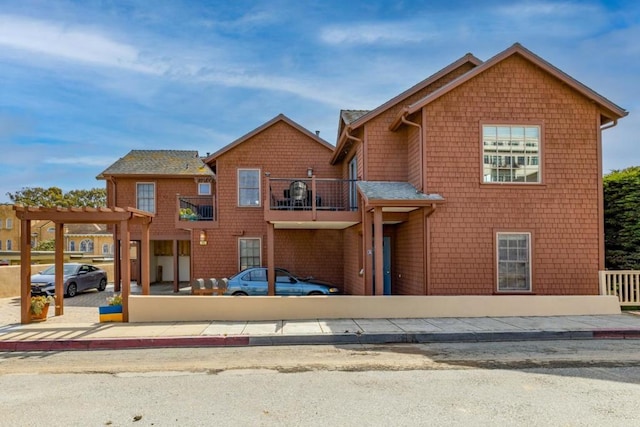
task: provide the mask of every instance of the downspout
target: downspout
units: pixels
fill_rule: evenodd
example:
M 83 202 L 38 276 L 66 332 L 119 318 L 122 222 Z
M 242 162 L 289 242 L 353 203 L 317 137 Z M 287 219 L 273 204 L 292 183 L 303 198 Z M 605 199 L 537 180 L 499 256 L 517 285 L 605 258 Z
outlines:
M 401 117 L 401 122 L 410 126 L 418 127 L 419 136 L 419 140 L 420 162 L 419 166 L 420 182 L 421 185 L 419 189 L 422 193 L 425 187 L 424 166 L 424 154 L 423 133 L 421 124 L 416 123 L 410 121 L 406 119 L 407 112 L 405 111 Z

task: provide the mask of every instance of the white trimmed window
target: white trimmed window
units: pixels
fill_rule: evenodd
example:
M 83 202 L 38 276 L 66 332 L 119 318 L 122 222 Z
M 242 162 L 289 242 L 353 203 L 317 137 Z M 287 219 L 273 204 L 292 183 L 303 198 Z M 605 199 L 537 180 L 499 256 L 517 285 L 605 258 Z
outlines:
M 93 253 L 94 249 L 93 242 L 91 239 L 85 239 L 80 242 L 80 251 L 82 252 L 89 253 Z
M 252 267 L 261 267 L 261 238 L 242 238 L 238 240 L 239 256 L 239 271 Z
M 155 201 L 155 183 L 136 183 L 136 203 L 137 209 L 143 210 L 148 212 L 155 213 L 156 206 Z
M 198 195 L 211 195 L 211 183 L 209 182 L 199 182 L 198 185 Z
M 497 286 L 498 292 L 531 292 L 531 233 L 499 232 L 496 237 L 497 243 Z
M 69 242 L 69 251 L 75 251 L 76 243 L 76 242 L 72 240 L 70 241 Z
M 540 166 L 541 145 L 540 126 L 508 125 L 484 125 L 482 138 L 483 152 L 483 182 L 488 183 L 541 183 Z
M 103 244 L 102 247 L 102 253 L 104 254 L 108 254 L 109 252 L 109 245 L 107 244 Z
M 5 228 L 8 229 L 12 229 L 13 225 L 13 220 L 11 218 L 7 218 L 5 224 L 6 224 Z
M 12 240 L 8 239 L 6 242 L 6 249 L 7 251 L 11 251 L 12 249 Z
M 257 207 L 261 206 L 260 199 L 260 169 L 238 169 L 238 175 L 237 179 L 238 185 L 238 206 L 245 207 Z

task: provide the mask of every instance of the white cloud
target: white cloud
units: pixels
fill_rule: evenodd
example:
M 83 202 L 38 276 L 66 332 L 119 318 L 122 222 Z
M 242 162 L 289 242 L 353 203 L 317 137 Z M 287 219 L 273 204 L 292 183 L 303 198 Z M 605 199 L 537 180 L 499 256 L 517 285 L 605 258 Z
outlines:
M 535 17 L 547 17 L 558 18 L 579 15 L 590 12 L 592 13 L 597 11 L 597 7 L 593 5 L 568 2 L 531 1 L 531 2 L 518 3 L 500 7 L 496 10 L 502 14 L 515 17 L 519 19 L 525 19 Z
M 80 165 L 85 166 L 107 166 L 113 163 L 113 157 L 82 156 L 71 156 L 69 157 L 57 157 L 47 158 L 43 160 L 43 163 L 49 164 L 60 165 L 72 165 L 76 166 Z
M 70 26 L 9 15 L 0 15 L 0 45 L 10 48 L 49 56 L 71 61 L 130 70 L 143 73 L 158 74 L 166 71 L 162 65 L 140 60 L 141 52 L 132 46 L 115 41 L 91 29 Z
M 365 24 L 342 26 L 333 26 L 325 28 L 321 31 L 320 37 L 323 42 L 333 45 L 342 44 L 363 44 L 367 45 L 380 44 L 392 44 L 413 43 L 435 38 L 433 34 L 431 34 L 423 28 L 414 30 L 411 24 L 405 23 L 369 23 Z

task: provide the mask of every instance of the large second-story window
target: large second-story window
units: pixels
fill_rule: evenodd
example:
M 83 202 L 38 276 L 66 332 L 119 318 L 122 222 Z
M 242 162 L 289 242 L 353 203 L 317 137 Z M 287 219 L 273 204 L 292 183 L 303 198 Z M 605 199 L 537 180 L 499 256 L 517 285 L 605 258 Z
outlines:
M 260 207 L 260 169 L 238 169 L 238 206 L 245 207 Z
M 12 249 L 12 240 L 8 239 L 6 242 L 6 249 L 7 251 L 11 251 Z
M 155 201 L 155 183 L 136 183 L 136 193 L 137 207 L 138 209 L 150 212 L 155 213 L 156 206 Z
M 6 221 L 6 229 L 12 229 L 13 227 L 13 220 L 11 218 L 7 218 Z
M 483 182 L 488 183 L 541 183 L 540 167 L 541 145 L 540 126 L 508 125 L 484 125 L 482 130 L 483 162 Z

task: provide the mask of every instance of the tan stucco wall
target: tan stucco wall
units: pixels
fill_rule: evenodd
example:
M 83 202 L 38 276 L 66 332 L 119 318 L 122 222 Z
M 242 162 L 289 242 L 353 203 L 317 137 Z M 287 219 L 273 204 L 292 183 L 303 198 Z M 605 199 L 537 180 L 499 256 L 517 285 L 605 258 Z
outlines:
M 0 266 L 0 298 L 3 298 L 20 296 L 20 265 L 15 266 Z M 105 270 L 108 276 L 109 282 L 113 282 L 113 263 L 106 263 L 102 264 L 93 264 L 96 266 Z M 31 265 L 31 273 L 34 274 L 45 269 L 52 264 Z
M 241 321 L 358 318 L 410 318 L 433 317 L 492 317 L 525 316 L 590 315 L 621 314 L 618 298 L 614 296 L 383 296 L 340 296 L 268 297 L 144 296 L 132 295 L 129 300 L 129 322 L 208 321 L 214 320 Z

